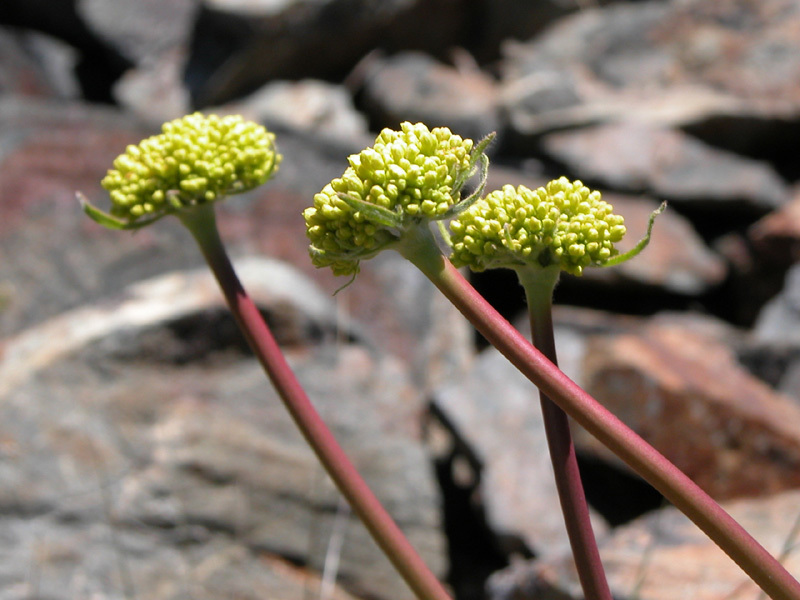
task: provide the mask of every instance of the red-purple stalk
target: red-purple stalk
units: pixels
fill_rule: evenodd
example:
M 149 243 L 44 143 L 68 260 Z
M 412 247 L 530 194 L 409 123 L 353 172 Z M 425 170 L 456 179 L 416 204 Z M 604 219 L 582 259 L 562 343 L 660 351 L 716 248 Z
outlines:
M 421 600 L 451 600 L 441 583 L 430 570 L 362 478 L 316 410 L 288 364 L 274 337 L 262 317 L 257 307 L 243 288 L 233 268 L 219 235 L 212 205 L 203 205 L 178 214 L 198 243 L 203 254 L 222 290 L 229 307 L 254 353 L 262 365 L 299 429 L 335 484 L 417 597 Z
M 613 600 L 601 560 L 582 483 L 568 418 L 565 412 L 540 390 L 540 401 L 547 440 L 561 506 L 576 567 L 585 598 L 600 600 Z M 538 268 L 527 266 L 515 270 L 526 293 L 532 339 L 535 347 L 556 366 L 557 360 L 552 317 L 552 294 L 560 272 L 560 267 Z
M 536 349 L 469 284 L 452 264 L 441 255 L 429 229 L 419 228 L 406 235 L 398 251 L 418 267 L 473 325 L 476 329 L 533 383 L 571 417 L 632 468 L 686 515 L 727 554 L 774 600 L 800 600 L 800 583 L 740 525 L 706 493 L 667 459 L 570 379 Z

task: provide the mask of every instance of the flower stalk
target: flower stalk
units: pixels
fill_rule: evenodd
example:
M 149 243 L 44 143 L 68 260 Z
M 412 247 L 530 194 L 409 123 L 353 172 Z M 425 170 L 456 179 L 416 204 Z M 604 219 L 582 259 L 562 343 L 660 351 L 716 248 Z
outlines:
M 189 230 L 198 244 L 208 265 L 219 283 L 229 307 L 246 339 L 274 386 L 295 423 L 329 475 L 373 537 L 415 594 L 421 600 L 450 600 L 449 595 L 372 492 L 318 413 L 291 369 L 259 311 L 242 286 L 233 268 L 217 230 L 213 208 L 208 204 L 178 214 L 181 221 Z
M 233 194 L 245 192 L 267 181 L 276 171 L 281 160 L 274 144 L 274 135 L 261 126 L 236 116 L 220 117 L 196 113 L 165 124 L 161 133 L 125 150 L 101 183 L 111 197 L 111 211 L 107 213 L 90 204 L 82 195 L 78 195 L 85 213 L 99 224 L 115 230 L 135 230 L 146 226 L 168 215 L 175 215 L 190 231 L 221 288 L 227 303 L 249 345 L 270 379 L 298 428 L 339 490 L 419 600 L 450 600 L 448 593 L 427 566 L 360 475 L 314 407 L 290 367 L 259 311 L 242 286 L 232 266 L 217 229 L 213 203 Z
M 613 600 L 601 560 L 582 483 L 568 418 L 565 412 L 544 393 L 539 392 L 546 435 L 562 510 L 578 575 L 585 597 L 600 600 Z M 552 295 L 561 270 L 556 266 L 545 268 L 519 267 L 516 272 L 526 294 L 533 345 L 556 366 L 557 362 L 552 315 Z
M 406 242 L 397 249 L 407 259 L 417 266 L 475 327 L 478 331 L 535 385 L 580 425 L 618 456 L 688 517 L 746 572 L 757 585 L 774 600 L 800 600 L 800 583 L 736 521 L 691 479 L 596 400 L 572 381 L 527 340 L 482 297 L 440 252 L 430 231 L 419 227 L 415 232 L 406 233 Z

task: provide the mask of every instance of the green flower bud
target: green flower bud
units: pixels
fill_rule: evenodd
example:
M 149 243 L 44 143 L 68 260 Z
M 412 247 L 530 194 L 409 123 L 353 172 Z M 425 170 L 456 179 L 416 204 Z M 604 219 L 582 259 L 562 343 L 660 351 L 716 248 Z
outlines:
M 341 178 L 335 179 L 315 196 L 313 206 L 304 211 L 312 261 L 316 267 L 330 266 L 337 275 L 357 274 L 359 261 L 370 257 L 400 238 L 405 228 L 451 216 L 461 200 L 461 189 L 468 178 L 474 173 L 478 160 L 486 161 L 483 151 L 491 138 L 474 147 L 473 141 L 454 134 L 447 128 L 428 129 L 425 125 L 404 122 L 400 131 L 384 129 L 377 137 L 373 146 L 349 157 L 349 166 Z
M 114 162 L 101 184 L 109 193 L 112 204 L 109 216 L 84 202 L 87 213 L 100 223 L 117 228 L 134 228 L 185 208 L 216 201 L 229 195 L 248 191 L 266 182 L 276 171 L 281 159 L 275 148 L 274 135 L 258 124 L 246 121 L 240 116 L 207 116 L 195 113 L 163 125 L 161 134 L 146 139 L 136 146 L 131 145 Z M 140 223 L 135 222 L 142 217 L 148 217 Z
M 513 268 L 528 265 L 543 267 L 557 265 L 563 270 L 574 275 L 580 275 L 585 267 L 603 265 L 619 253 L 613 245 L 620 241 L 626 232 L 623 217 L 612 213 L 613 207 L 601 199 L 601 194 L 586 187 L 579 181 L 571 182 L 563 177 L 535 190 L 508 185 L 475 202 L 450 223 L 452 255 L 451 260 L 457 266 L 468 266 L 475 271 L 501 267 Z

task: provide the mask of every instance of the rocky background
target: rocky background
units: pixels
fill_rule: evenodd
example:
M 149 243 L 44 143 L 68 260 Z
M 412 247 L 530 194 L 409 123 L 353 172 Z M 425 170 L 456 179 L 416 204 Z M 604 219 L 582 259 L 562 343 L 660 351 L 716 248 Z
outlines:
M 79 189 L 101 206 L 106 200 L 98 182 L 123 147 L 155 132 L 162 121 L 196 110 L 241 113 L 274 129 L 285 161 L 274 181 L 219 208 L 221 227 L 242 272 L 311 395 L 375 490 L 433 568 L 449 582 L 457 600 L 578 599 L 532 386 L 477 337 L 411 266 L 390 253 L 366 264 L 354 285 L 332 298 L 341 281 L 310 267 L 300 212 L 380 128 L 416 119 L 476 138 L 496 130 L 489 189 L 509 183 L 537 186 L 562 173 L 596 186 L 625 218 L 633 245 L 658 201 L 670 201 L 646 252 L 623 266 L 563 280 L 557 291 L 557 336 L 562 368 L 706 488 L 800 576 L 800 265 L 800 0 L 661 0 L 621 2 L 586 0 L 2 0 L 0 12 L 0 599 L 407 599 L 412 597 L 341 501 L 290 423 L 244 346 L 188 234 L 171 219 L 132 235 L 105 231 L 83 216 L 73 194 Z M 734 565 L 644 483 L 586 435 L 576 430 L 582 468 L 614 594 L 621 600 L 757 600 L 758 592 Z M 473 276 L 473 282 L 510 319 L 524 323 L 522 294 L 509 272 Z

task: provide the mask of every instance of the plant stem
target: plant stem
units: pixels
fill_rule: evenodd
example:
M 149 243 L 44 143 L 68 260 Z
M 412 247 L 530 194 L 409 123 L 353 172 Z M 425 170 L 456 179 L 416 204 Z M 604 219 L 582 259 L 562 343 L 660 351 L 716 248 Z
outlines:
M 600 600 L 612 600 L 593 530 L 581 479 L 568 418 L 565 412 L 540 390 L 540 400 L 547 440 L 554 471 L 556 484 L 576 567 L 585 598 Z M 559 266 L 537 268 L 526 266 L 515 269 L 526 294 L 532 338 L 535 347 L 556 366 L 557 361 L 552 318 L 552 294 L 560 272 Z
M 314 407 L 287 362 L 257 307 L 244 290 L 233 268 L 219 235 L 212 206 L 203 205 L 180 213 L 181 220 L 192 233 L 221 288 L 228 304 L 250 346 L 271 380 L 296 424 L 335 484 L 419 600 L 450 600 L 449 595 L 366 484 Z
M 707 494 L 668 460 L 564 374 L 530 343 L 473 289 L 453 265 L 442 256 L 430 231 L 421 227 L 407 233 L 396 249 L 406 258 L 416 265 L 464 315 L 476 329 L 531 381 L 578 423 L 624 461 L 686 515 L 719 546 L 774 600 L 800 600 L 800 583 L 742 527 Z

